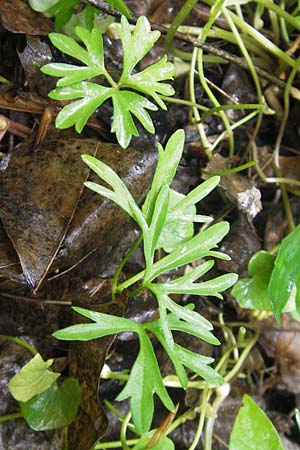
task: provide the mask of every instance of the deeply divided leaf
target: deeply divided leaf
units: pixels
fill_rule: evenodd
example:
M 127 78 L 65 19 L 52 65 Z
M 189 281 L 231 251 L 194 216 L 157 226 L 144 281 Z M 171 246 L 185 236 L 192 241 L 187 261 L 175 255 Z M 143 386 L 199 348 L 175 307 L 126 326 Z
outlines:
M 156 358 L 153 349 L 151 342 L 145 331 L 139 333 L 140 345 L 140 350 L 137 358 L 131 370 L 129 379 L 125 387 L 116 399 L 123 400 L 130 397 L 130 404 L 133 420 L 138 433 L 144 433 L 150 429 L 154 409 L 153 394 L 156 393 L 166 408 L 170 411 L 174 409 L 173 403 L 163 383 Z
M 147 110 L 157 111 L 157 106 L 143 96 L 151 96 L 161 108 L 167 109 L 160 95 L 169 96 L 174 94 L 174 89 L 168 84 L 162 81 L 172 79 L 174 75 L 174 67 L 172 63 L 168 62 L 166 56 L 156 63 L 148 67 L 141 72 L 136 71 L 136 66 L 152 47 L 161 34 L 157 31 L 152 31 L 149 23 L 146 17 L 139 17 L 133 33 L 126 18 L 122 15 L 120 35 L 123 48 L 123 69 L 120 79 L 116 83 L 105 68 L 102 35 L 98 28 L 88 29 L 78 26 L 75 29 L 76 34 L 85 47 L 85 49 L 73 38 L 60 33 L 50 33 L 49 37 L 53 45 L 64 53 L 81 62 L 81 65 L 62 63 L 51 63 L 44 66 L 41 70 L 48 75 L 59 77 L 56 89 L 50 92 L 50 97 L 57 100 L 72 100 L 76 98 L 83 99 L 65 106 L 57 117 L 56 124 L 57 128 L 65 128 L 75 125 L 77 132 L 81 132 L 89 118 L 98 107 L 110 97 L 114 108 L 111 131 L 116 133 L 119 144 L 123 147 L 127 147 L 132 137 L 139 135 L 135 121 L 139 121 L 148 132 L 154 133 L 154 126 L 152 120 Z M 105 78 L 104 86 L 87 81 L 101 75 Z M 125 7 L 122 1 L 118 0 L 119 6 Z

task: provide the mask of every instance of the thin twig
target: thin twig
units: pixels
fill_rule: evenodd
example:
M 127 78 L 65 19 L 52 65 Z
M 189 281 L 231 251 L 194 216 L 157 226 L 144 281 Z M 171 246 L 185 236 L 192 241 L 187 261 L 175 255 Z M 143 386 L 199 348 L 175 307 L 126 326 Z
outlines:
M 244 69 L 249 70 L 248 62 L 243 58 L 226 51 L 218 48 L 211 44 L 202 41 L 192 36 L 179 32 L 175 32 L 174 38 L 192 45 L 195 47 L 200 48 L 216 56 L 218 56 L 230 62 L 236 63 Z M 97 7 L 107 14 L 120 19 L 122 14 L 115 10 L 109 7 L 107 3 L 99 0 L 85 0 L 85 2 L 93 5 Z M 278 78 L 267 71 L 256 66 L 254 66 L 256 71 L 259 76 L 263 78 L 280 87 L 285 88 L 286 84 L 284 81 Z M 158 30 L 163 34 L 167 34 L 169 30 L 168 27 L 155 23 L 151 22 L 150 21 L 152 30 Z M 137 18 L 128 19 L 130 24 L 136 25 Z

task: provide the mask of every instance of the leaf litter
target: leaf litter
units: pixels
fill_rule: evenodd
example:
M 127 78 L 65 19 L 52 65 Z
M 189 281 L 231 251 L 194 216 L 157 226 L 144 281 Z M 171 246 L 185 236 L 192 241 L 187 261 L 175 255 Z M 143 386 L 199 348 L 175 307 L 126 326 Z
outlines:
M 105 285 L 108 279 L 102 280 L 99 276 L 109 277 L 124 253 L 136 236 L 136 232 L 117 209 L 82 187 L 89 173 L 78 157 L 83 153 L 96 154 L 119 172 L 140 203 L 146 193 L 156 162 L 154 152 L 136 151 L 127 152 L 109 144 L 99 144 L 98 139 L 72 137 L 64 133 L 51 130 L 40 148 L 33 152 L 34 139 L 30 138 L 13 147 L 13 151 L 1 159 L 1 218 L 3 225 L 0 236 L 1 326 L 6 330 L 33 335 L 45 358 L 65 354 L 65 350 L 46 337 L 57 329 L 77 321 L 79 317 L 67 315 L 64 301 L 101 312 L 123 315 L 126 307 L 126 299 L 118 299 L 112 303 Z M 204 213 L 215 209 L 216 216 L 226 206 L 232 223 L 237 222 L 231 237 L 230 247 L 235 247 L 236 265 L 244 272 L 250 257 L 270 236 L 262 231 L 267 221 L 272 222 L 274 210 L 268 196 L 270 191 L 261 181 L 251 181 L 245 176 L 230 175 L 223 176 L 219 197 L 204 207 Z M 78 378 L 82 388 L 83 400 L 79 414 L 70 430 L 71 448 L 86 450 L 106 429 L 107 421 L 95 395 L 98 385 L 98 378 L 105 356 L 112 344 L 112 350 L 125 344 L 105 338 L 100 345 L 97 341 L 72 345 L 69 351 L 69 373 Z M 274 392 L 280 397 L 284 391 L 298 396 L 299 376 L 299 353 L 297 349 L 298 323 L 285 315 L 281 326 L 269 320 L 255 323 L 263 329 L 260 344 L 265 352 L 275 365 L 270 376 L 265 374 L 266 368 L 257 365 L 249 369 L 248 375 L 263 379 L 262 386 L 256 379 L 258 395 L 263 398 L 265 390 Z M 3 27 L 11 32 L 38 35 L 48 34 L 53 23 L 43 16 L 29 13 L 26 2 L 15 0 L 11 2 L 0 1 L 1 20 Z M 8 86 L 1 86 L 0 102 L 1 108 L 40 114 L 49 101 L 35 92 L 16 92 Z M 183 163 L 187 166 L 204 166 L 209 171 L 225 171 L 230 163 L 222 151 L 213 158 L 223 158 L 222 166 L 207 165 L 197 141 L 190 140 Z M 229 95 L 241 98 L 247 94 L 245 74 L 231 67 L 229 73 L 223 75 L 224 80 L 222 87 Z M 230 320 L 247 318 L 248 313 L 242 312 L 229 294 L 223 310 Z M 176 449 L 187 449 L 192 439 L 193 422 L 188 422 L 188 428 L 183 426 L 181 435 L 176 442 Z M 282 173 L 289 178 L 299 178 L 295 167 L 297 160 L 289 161 L 281 158 Z M 205 312 L 216 318 L 221 311 L 203 299 Z M 231 397 L 240 406 L 242 393 L 249 393 L 244 383 L 239 392 L 234 392 Z M 117 369 L 122 370 L 131 355 L 128 347 L 119 358 L 124 361 Z M 15 442 L 21 442 L 20 431 L 16 435 L 7 427 L 4 433 Z M 31 431 L 26 429 L 28 440 L 22 447 L 33 448 Z M 220 260 L 217 266 L 223 271 L 232 271 L 228 268 Z M 22 15 L 13 16 L 10 9 L 17 7 Z M 10 344 L 5 359 L 16 351 Z M 282 223 L 278 223 L 275 231 L 282 236 Z M 217 433 L 222 433 L 223 420 L 221 415 Z M 217 438 L 213 449 L 223 448 Z M 185 180 L 181 189 L 186 192 L 189 181 Z M 211 121 L 211 134 L 218 131 Z M 57 305 L 46 304 L 46 300 L 55 300 Z M 37 290 L 34 297 L 27 284 Z M 262 192 L 262 214 L 260 204 L 259 192 Z M 11 370 L 19 370 L 11 360 Z M 269 216 L 267 220 L 262 218 L 265 210 Z M 134 260 L 133 265 L 142 265 L 141 261 Z M 33 83 L 30 88 L 36 90 L 37 85 Z M 44 442 L 50 439 L 45 432 Z M 224 192 L 227 199 L 220 201 Z M 6 293 L 16 298 L 4 297 Z M 188 397 L 183 395 L 182 404 Z M 241 192 L 246 198 L 240 199 Z

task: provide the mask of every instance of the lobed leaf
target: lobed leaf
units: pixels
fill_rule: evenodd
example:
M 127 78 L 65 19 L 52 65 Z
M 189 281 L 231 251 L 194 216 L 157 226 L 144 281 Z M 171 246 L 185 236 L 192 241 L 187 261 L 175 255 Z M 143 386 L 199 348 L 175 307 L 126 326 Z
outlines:
M 155 42 L 160 38 L 160 31 L 151 31 L 151 27 L 149 22 L 145 16 L 139 17 L 133 32 L 131 34 L 130 26 L 126 17 L 122 16 L 121 21 L 121 28 L 119 35 L 122 43 L 123 53 L 123 70 L 121 75 L 120 82 L 122 85 L 123 77 L 126 78 L 133 70 L 137 64 L 149 51 L 153 46 Z
M 158 143 L 158 153 L 159 151 L 158 161 L 151 187 L 151 188 L 147 196 L 142 209 L 146 217 L 148 222 L 151 220 L 157 196 L 163 185 L 170 185 L 173 180 L 183 152 L 185 135 L 183 130 L 180 129 L 172 134 L 167 143 L 165 149 Z
M 134 115 L 148 132 L 153 133 L 155 131 L 153 123 L 147 109 L 153 111 L 158 110 L 156 106 L 148 100 L 140 95 L 134 92 L 123 90 L 113 90 L 111 94 L 114 110 L 113 123 L 112 121 L 111 131 L 116 133 L 117 140 L 122 147 L 126 148 L 130 143 L 132 136 L 138 136 L 139 133 L 133 120 Z
M 60 33 L 50 33 L 49 37 L 53 45 L 63 52 L 85 64 L 85 66 L 78 66 L 70 64 L 56 63 L 51 63 L 46 65 L 41 68 L 42 72 L 57 77 L 63 77 L 57 82 L 57 86 L 67 86 L 77 82 L 83 81 L 96 76 L 107 73 L 106 72 L 104 64 L 103 43 L 101 32 L 97 28 L 93 28 L 91 31 L 79 26 L 74 29 L 77 35 L 85 45 L 87 50 L 83 49 L 73 38 Z
M 175 345 L 176 353 L 181 360 L 184 365 L 200 376 L 204 379 L 209 383 L 216 386 L 220 386 L 225 382 L 222 376 L 212 368 L 207 365 L 214 361 L 213 359 L 197 354 L 186 349 L 176 344 Z
M 160 285 L 161 291 L 170 294 L 185 294 L 205 296 L 213 296 L 217 297 L 221 299 L 223 298 L 220 292 L 224 291 L 233 285 L 238 279 L 238 275 L 233 273 L 222 275 L 211 280 L 203 282 L 198 283 L 194 283 L 184 277 L 184 281 L 180 278 L 177 279 L 168 283 L 164 283 Z
M 133 321 L 120 317 L 102 313 L 100 313 L 77 307 L 72 308 L 80 314 L 96 322 L 97 323 L 85 323 L 73 325 L 57 331 L 53 333 L 53 336 L 62 340 L 78 340 L 85 341 L 102 337 L 113 334 L 116 334 L 120 332 L 132 331 L 138 333 L 141 325 Z
M 64 100 L 69 99 L 80 98 L 82 99 L 69 104 L 63 107 L 63 108 L 59 113 L 56 119 L 56 127 L 62 129 L 68 128 L 75 124 L 76 132 L 81 132 L 86 124 L 89 118 L 98 107 L 102 105 L 111 95 L 112 88 L 109 88 L 97 85 L 93 83 L 85 82 L 78 82 L 80 83 L 75 83 L 70 86 L 56 88 L 49 93 L 49 97 L 58 100 Z
M 171 85 L 166 83 L 161 83 L 162 80 L 173 79 L 175 72 L 175 68 L 173 64 L 167 61 L 167 57 L 165 54 L 158 62 L 149 66 L 141 72 L 133 74 L 128 73 L 123 75 L 120 81 L 121 86 L 128 87 L 141 92 L 146 95 L 151 96 L 162 109 L 166 110 L 167 108 L 160 95 L 169 96 L 174 95 L 175 91 Z
M 46 361 L 43 360 L 40 354 L 36 354 L 26 365 L 22 367 L 20 371 L 9 381 L 8 386 L 12 396 L 18 401 L 25 402 L 29 400 L 33 397 L 45 391 L 60 377 L 60 373 L 55 373 L 49 369 L 53 362 L 53 358 Z
M 85 186 L 111 200 L 121 207 L 131 217 L 135 220 L 142 230 L 146 233 L 148 228 L 142 213 L 131 194 L 128 190 L 125 184 L 117 174 L 106 164 L 92 156 L 87 154 L 82 156 L 83 161 L 105 182 L 112 187 L 112 190 L 93 182 L 86 182 Z
M 153 394 L 156 393 L 166 408 L 170 410 L 174 410 L 174 405 L 163 383 L 156 358 L 153 349 L 151 342 L 145 331 L 139 332 L 140 346 L 140 350 L 137 358 L 131 370 L 129 378 L 124 388 L 118 396 L 116 400 L 123 400 L 130 397 L 130 406 L 132 413 L 133 421 L 138 432 L 142 434 L 148 431 L 151 425 L 154 409 Z
M 149 276 L 149 280 L 155 278 L 163 273 L 190 263 L 204 257 L 213 255 L 213 256 L 227 259 L 227 256 L 219 252 L 211 252 L 210 249 L 216 247 L 217 245 L 229 231 L 229 224 L 226 222 L 220 222 L 199 233 L 187 242 L 181 245 L 173 252 L 160 260 L 152 266 L 150 275 Z

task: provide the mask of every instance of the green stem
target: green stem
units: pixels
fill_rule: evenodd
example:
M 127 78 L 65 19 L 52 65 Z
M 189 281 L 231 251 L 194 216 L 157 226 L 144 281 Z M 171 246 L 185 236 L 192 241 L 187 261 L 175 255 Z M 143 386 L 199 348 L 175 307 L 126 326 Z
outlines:
M 212 448 L 212 443 L 213 429 L 215 421 L 217 417 L 217 413 L 222 403 L 230 393 L 230 386 L 227 382 L 221 386 L 222 387 L 216 389 L 216 397 L 212 405 L 212 410 L 210 414 L 210 417 L 207 419 L 205 431 L 204 448 L 204 450 L 211 450 Z
M 103 450 L 110 449 L 115 449 L 123 447 L 121 441 L 112 441 L 110 442 L 104 442 L 100 443 L 95 446 L 94 450 L 100 450 L 105 449 Z M 134 445 L 140 440 L 138 439 L 130 439 L 126 441 L 128 445 Z
M 127 430 L 131 417 L 131 412 L 129 411 L 126 416 L 122 424 L 120 435 L 120 439 L 122 444 L 122 449 L 125 450 L 130 450 L 130 448 L 127 444 L 126 434 Z
M 197 446 L 201 436 L 205 420 L 207 408 L 209 403 L 209 399 L 211 395 L 211 391 L 208 389 L 204 390 L 204 391 L 202 395 L 203 399 L 200 406 L 201 410 L 197 429 L 192 443 L 188 450 L 194 450 Z
M 174 55 L 179 57 L 183 59 L 190 59 L 191 57 L 190 53 L 179 50 L 174 48 L 172 44 L 173 44 L 173 40 L 178 28 L 182 23 L 191 11 L 196 4 L 197 4 L 198 0 L 187 0 L 181 9 L 175 17 L 171 25 L 166 37 L 165 43 L 167 51 Z
M 24 417 L 22 413 L 20 412 L 16 412 L 18 413 L 7 414 L 9 415 L 0 416 L 0 423 L 3 423 L 7 421 L 23 418 Z
M 141 233 L 137 240 L 122 260 L 117 269 L 113 279 L 112 288 L 112 297 L 114 301 L 115 297 L 118 287 L 117 285 L 119 277 L 126 263 L 130 257 L 138 247 L 142 241 L 143 239 L 143 234 Z
M 38 352 L 35 348 L 26 342 L 16 337 L 9 336 L 5 335 L 0 335 L 0 339 L 3 339 L 8 340 L 23 347 L 30 352 L 35 356 Z
M 227 175 L 245 170 L 251 167 L 256 166 L 256 161 L 251 161 L 237 167 L 231 169 L 227 169 L 222 171 L 214 171 L 216 172 L 204 170 L 203 169 L 202 173 L 211 176 L 222 176 Z

